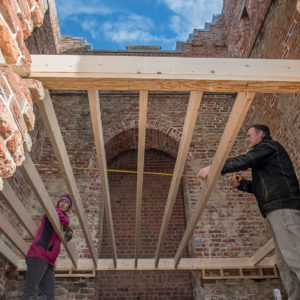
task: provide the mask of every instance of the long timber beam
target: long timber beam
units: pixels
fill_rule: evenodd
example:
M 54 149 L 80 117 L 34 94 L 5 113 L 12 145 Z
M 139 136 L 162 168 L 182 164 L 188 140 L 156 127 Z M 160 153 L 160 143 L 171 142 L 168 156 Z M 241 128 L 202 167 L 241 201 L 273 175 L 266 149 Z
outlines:
M 145 151 L 146 131 L 147 115 L 148 95 L 148 91 L 139 91 L 139 108 L 138 143 L 138 155 L 137 159 L 138 163 L 137 172 L 137 180 L 136 203 L 136 213 L 135 236 L 135 267 L 138 263 L 139 251 L 141 242 L 140 233 L 141 229 L 142 209 L 143 180 L 144 164 Z
M 55 270 L 57 277 L 91 277 L 95 276 L 95 271 L 179 271 L 201 271 L 205 279 L 216 279 L 251 278 L 255 279 L 272 278 L 277 278 L 278 276 L 275 265 L 275 257 L 270 257 L 261 262 L 255 267 L 250 266 L 247 258 L 183 258 L 175 269 L 173 258 L 166 258 L 160 259 L 158 266 L 155 266 L 155 259 L 139 259 L 137 266 L 135 265 L 136 259 L 118 259 L 115 267 L 113 259 L 98 259 L 98 264 L 96 270 L 91 259 L 79 259 L 77 269 L 72 268 L 72 264 L 70 260 L 64 259 L 58 259 Z M 22 271 L 26 270 L 26 265 L 25 260 L 21 260 L 18 264 L 18 271 Z
M 187 156 L 195 126 L 198 114 L 198 110 L 202 99 L 202 92 L 198 91 L 193 91 L 190 93 L 190 97 L 186 115 L 184 125 L 182 136 L 177 156 L 173 175 L 164 212 L 157 245 L 155 255 L 155 263 L 157 267 L 159 258 L 162 245 L 164 238 L 166 234 L 170 219 L 171 219 L 172 213 L 182 176 L 186 161 Z
M 234 142 L 250 106 L 255 95 L 254 93 L 239 93 L 236 99 L 227 123 L 222 136 L 216 153 L 214 158 L 206 181 L 202 188 L 200 195 L 188 224 L 175 256 L 175 265 L 177 265 L 185 248 L 194 232 L 196 226 L 205 207 L 211 193 L 221 172 L 222 168 Z
M 62 135 L 55 112 L 52 103 L 50 93 L 46 89 L 45 94 L 45 98 L 41 101 L 37 101 L 36 103 L 38 107 L 46 129 L 47 133 L 49 137 L 56 157 L 59 163 L 61 169 L 64 175 L 64 177 L 68 190 L 72 197 L 74 206 L 77 212 L 77 216 L 79 221 L 89 249 L 96 266 L 97 256 L 95 247 L 91 236 L 82 202 L 76 182 L 71 165 L 64 141 Z
M 16 230 L 9 220 L 2 214 L 0 212 L 0 229 L 13 244 L 21 251 L 23 255 L 26 255 L 29 249 L 29 247 L 30 245 L 26 243 L 22 237 Z
M 125 90 L 174 91 L 183 91 L 200 90 L 204 92 L 250 92 L 273 93 L 300 93 L 300 60 L 252 59 L 228 58 L 198 58 L 164 57 L 116 56 L 61 55 L 31 55 L 32 61 L 30 77 L 41 81 L 45 89 L 78 90 Z
M 23 204 L 15 193 L 11 186 L 9 185 L 8 180 L 4 182 L 3 190 L 0 192 L 6 200 L 10 207 L 18 217 L 32 237 L 36 235 L 38 229 L 35 223 L 29 213 L 26 209 Z
M 27 182 L 28 182 L 35 193 L 49 220 L 55 231 L 58 235 L 61 241 L 73 263 L 76 268 L 77 265 L 77 259 L 78 261 L 77 255 L 74 249 L 72 241 L 67 242 L 64 237 L 64 236 L 58 216 L 53 203 L 46 189 L 44 184 L 39 175 L 28 153 L 25 153 L 25 160 L 20 168 L 21 171 Z
M 114 264 L 116 264 L 117 258 L 117 252 L 115 238 L 113 222 L 111 204 L 110 197 L 108 180 L 107 171 L 107 164 L 106 159 L 104 137 L 103 132 L 101 115 L 100 102 L 99 98 L 98 91 L 89 90 L 88 92 L 90 111 L 95 143 L 96 147 L 97 159 L 98 165 L 102 183 L 102 194 L 105 210 L 105 216 L 107 224 L 107 230 L 108 228 L 110 242 Z

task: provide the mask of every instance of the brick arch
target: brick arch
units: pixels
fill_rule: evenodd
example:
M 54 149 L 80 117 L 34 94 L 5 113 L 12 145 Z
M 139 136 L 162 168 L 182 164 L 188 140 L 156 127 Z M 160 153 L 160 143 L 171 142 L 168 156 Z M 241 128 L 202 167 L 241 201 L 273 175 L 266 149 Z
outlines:
M 138 149 L 138 121 L 128 121 L 120 123 L 118 126 L 111 128 L 105 132 L 105 145 L 107 161 L 109 161 L 116 156 L 125 151 L 129 150 Z M 175 158 L 176 158 L 178 150 L 181 137 L 181 131 L 169 124 L 164 122 L 160 122 L 148 121 L 146 127 L 146 149 L 155 149 L 166 153 Z

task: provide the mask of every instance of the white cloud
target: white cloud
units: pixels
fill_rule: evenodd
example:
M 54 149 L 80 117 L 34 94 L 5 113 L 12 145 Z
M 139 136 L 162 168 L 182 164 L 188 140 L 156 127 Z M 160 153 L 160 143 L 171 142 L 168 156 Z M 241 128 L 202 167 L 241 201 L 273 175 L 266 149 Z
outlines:
M 193 30 L 203 28 L 204 24 L 211 21 L 213 14 L 220 13 L 223 2 L 223 0 L 143 0 L 145 2 L 150 3 L 158 9 L 160 5 L 164 5 L 170 11 L 165 17 L 162 23 L 158 22 L 154 19 L 129 11 L 125 2 L 122 6 L 119 1 L 109 0 L 56 0 L 56 5 L 58 9 L 60 20 L 64 24 L 70 26 L 75 23 L 80 26 L 85 32 L 89 32 L 92 38 L 98 42 L 105 40 L 114 42 L 122 46 L 126 43 L 145 44 L 152 44 L 156 43 L 163 46 L 164 50 L 173 48 L 176 42 L 186 40 Z M 171 38 L 169 35 L 170 30 L 166 30 L 167 27 L 174 33 Z M 161 28 L 168 36 L 158 32 Z M 147 10 L 142 13 L 147 15 Z M 73 36 L 77 36 L 75 32 Z
M 84 30 L 89 31 L 93 39 L 95 39 L 95 40 L 99 38 L 99 25 L 97 21 L 95 20 L 85 20 L 81 22 L 81 26 Z
M 106 38 L 118 43 L 129 42 L 148 43 L 146 42 L 154 41 L 169 42 L 174 40 L 167 39 L 163 37 L 151 34 L 151 30 L 155 28 L 153 21 L 149 18 L 133 14 L 126 18 L 121 18 L 117 21 L 111 22 L 105 22 L 102 27 L 104 34 Z
M 222 3 L 223 5 L 223 0 L 157 0 L 161 3 L 162 2 L 175 14 L 171 19 L 170 26 L 177 35 L 177 40 L 183 40 L 187 39 L 189 34 L 193 32 L 194 29 L 200 29 L 204 27 L 205 22 L 209 22 L 212 20 L 213 14 L 221 13 Z
M 99 1 L 91 0 L 87 0 L 83 1 L 79 0 L 56 0 L 56 7 L 59 8 L 59 15 L 61 19 L 65 19 L 71 16 L 75 16 L 80 14 L 93 15 L 109 15 L 113 13 L 113 11 L 110 7 L 103 4 L 99 3 Z

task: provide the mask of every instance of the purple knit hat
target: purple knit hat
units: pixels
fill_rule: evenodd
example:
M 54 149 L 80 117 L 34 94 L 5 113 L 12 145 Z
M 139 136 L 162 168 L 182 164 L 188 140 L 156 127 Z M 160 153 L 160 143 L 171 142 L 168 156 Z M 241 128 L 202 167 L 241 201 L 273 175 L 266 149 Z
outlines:
M 70 195 L 66 193 L 67 194 L 64 194 L 60 196 L 60 200 L 58 201 L 62 200 L 66 200 L 69 204 L 69 208 L 71 209 L 72 205 L 72 200 Z

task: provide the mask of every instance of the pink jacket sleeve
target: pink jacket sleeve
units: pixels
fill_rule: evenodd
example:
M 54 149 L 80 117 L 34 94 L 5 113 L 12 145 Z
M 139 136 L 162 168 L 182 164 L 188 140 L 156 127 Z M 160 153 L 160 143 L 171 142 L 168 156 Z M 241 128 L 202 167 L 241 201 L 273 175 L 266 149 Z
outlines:
M 59 208 L 55 207 L 56 210 L 60 220 L 61 225 L 64 227 L 69 225 L 69 219 Z

